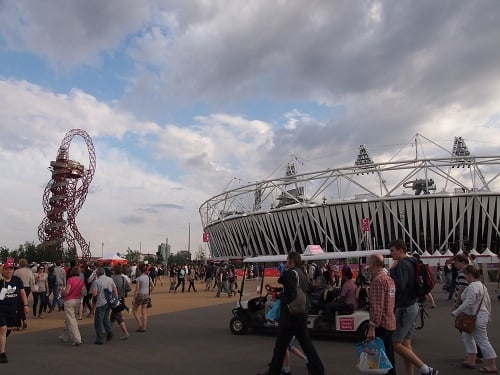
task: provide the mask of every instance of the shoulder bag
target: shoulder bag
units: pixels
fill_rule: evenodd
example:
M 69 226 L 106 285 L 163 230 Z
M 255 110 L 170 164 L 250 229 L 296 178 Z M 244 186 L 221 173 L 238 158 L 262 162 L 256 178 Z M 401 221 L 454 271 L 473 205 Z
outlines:
M 32 282 L 31 288 L 30 288 L 32 293 L 38 293 L 39 291 L 39 287 L 35 277 L 34 274 L 32 274 L 30 280 L 30 285 Z
M 483 294 L 480 302 L 474 315 L 464 314 L 466 313 L 460 313 L 455 319 L 455 328 L 461 332 L 465 332 L 470 334 L 474 331 L 476 322 L 477 316 L 481 308 L 484 298 L 486 291 L 483 285 Z
M 297 278 L 297 288 L 296 297 L 293 301 L 288 304 L 288 309 L 291 315 L 305 315 L 307 311 L 306 312 L 306 308 L 307 298 L 305 293 L 302 289 L 300 285 L 300 278 L 298 273 L 294 270 L 292 270 L 295 274 Z

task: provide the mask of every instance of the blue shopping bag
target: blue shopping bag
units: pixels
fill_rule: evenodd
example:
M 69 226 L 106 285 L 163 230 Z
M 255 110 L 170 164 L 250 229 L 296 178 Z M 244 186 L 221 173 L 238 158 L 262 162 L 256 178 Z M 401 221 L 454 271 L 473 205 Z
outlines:
M 383 339 L 377 338 L 375 340 L 365 341 L 357 345 L 356 349 L 359 359 L 358 368 L 361 372 L 371 374 L 385 374 L 393 367 L 386 354 Z
M 266 315 L 266 319 L 272 321 L 276 322 L 278 321 L 280 317 L 281 305 L 281 301 L 279 300 L 277 300 L 273 306 Z

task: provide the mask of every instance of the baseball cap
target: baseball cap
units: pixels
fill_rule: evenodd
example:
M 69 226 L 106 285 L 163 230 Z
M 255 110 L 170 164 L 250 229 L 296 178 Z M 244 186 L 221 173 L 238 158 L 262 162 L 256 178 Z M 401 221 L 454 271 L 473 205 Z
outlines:
M 4 269 L 9 268 L 14 268 L 14 259 L 9 257 L 6 262 L 3 266 Z

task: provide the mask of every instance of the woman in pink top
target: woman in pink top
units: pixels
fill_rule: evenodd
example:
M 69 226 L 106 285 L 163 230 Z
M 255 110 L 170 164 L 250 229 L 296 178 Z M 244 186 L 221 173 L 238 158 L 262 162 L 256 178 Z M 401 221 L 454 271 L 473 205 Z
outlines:
M 65 323 L 65 327 L 59 339 L 63 342 L 71 341 L 73 346 L 78 346 L 82 343 L 77 321 L 77 316 L 79 312 L 83 290 L 85 286 L 84 282 L 80 277 L 80 271 L 78 267 L 73 267 L 70 273 L 70 277 L 67 282 L 66 288 L 62 292 L 64 300 Z

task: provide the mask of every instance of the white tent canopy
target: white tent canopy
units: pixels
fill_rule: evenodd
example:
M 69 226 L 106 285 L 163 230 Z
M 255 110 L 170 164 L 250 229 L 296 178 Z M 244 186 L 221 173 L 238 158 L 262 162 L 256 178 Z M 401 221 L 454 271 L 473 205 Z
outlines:
M 98 259 L 97 261 L 105 262 L 109 262 L 113 261 L 118 262 L 125 262 L 128 260 L 126 259 L 121 257 L 115 254 L 114 255 L 107 257 L 103 257 Z
M 491 250 L 487 248 L 487 249 L 484 250 L 483 253 L 479 254 L 481 256 L 497 256 L 496 254 L 491 251 Z
M 454 255 L 449 249 L 442 255 L 448 257 L 453 257 Z
M 479 254 L 476 259 L 478 263 L 495 263 L 499 262 L 498 256 L 490 250 L 487 247 L 487 249 L 482 252 L 484 253 Z

